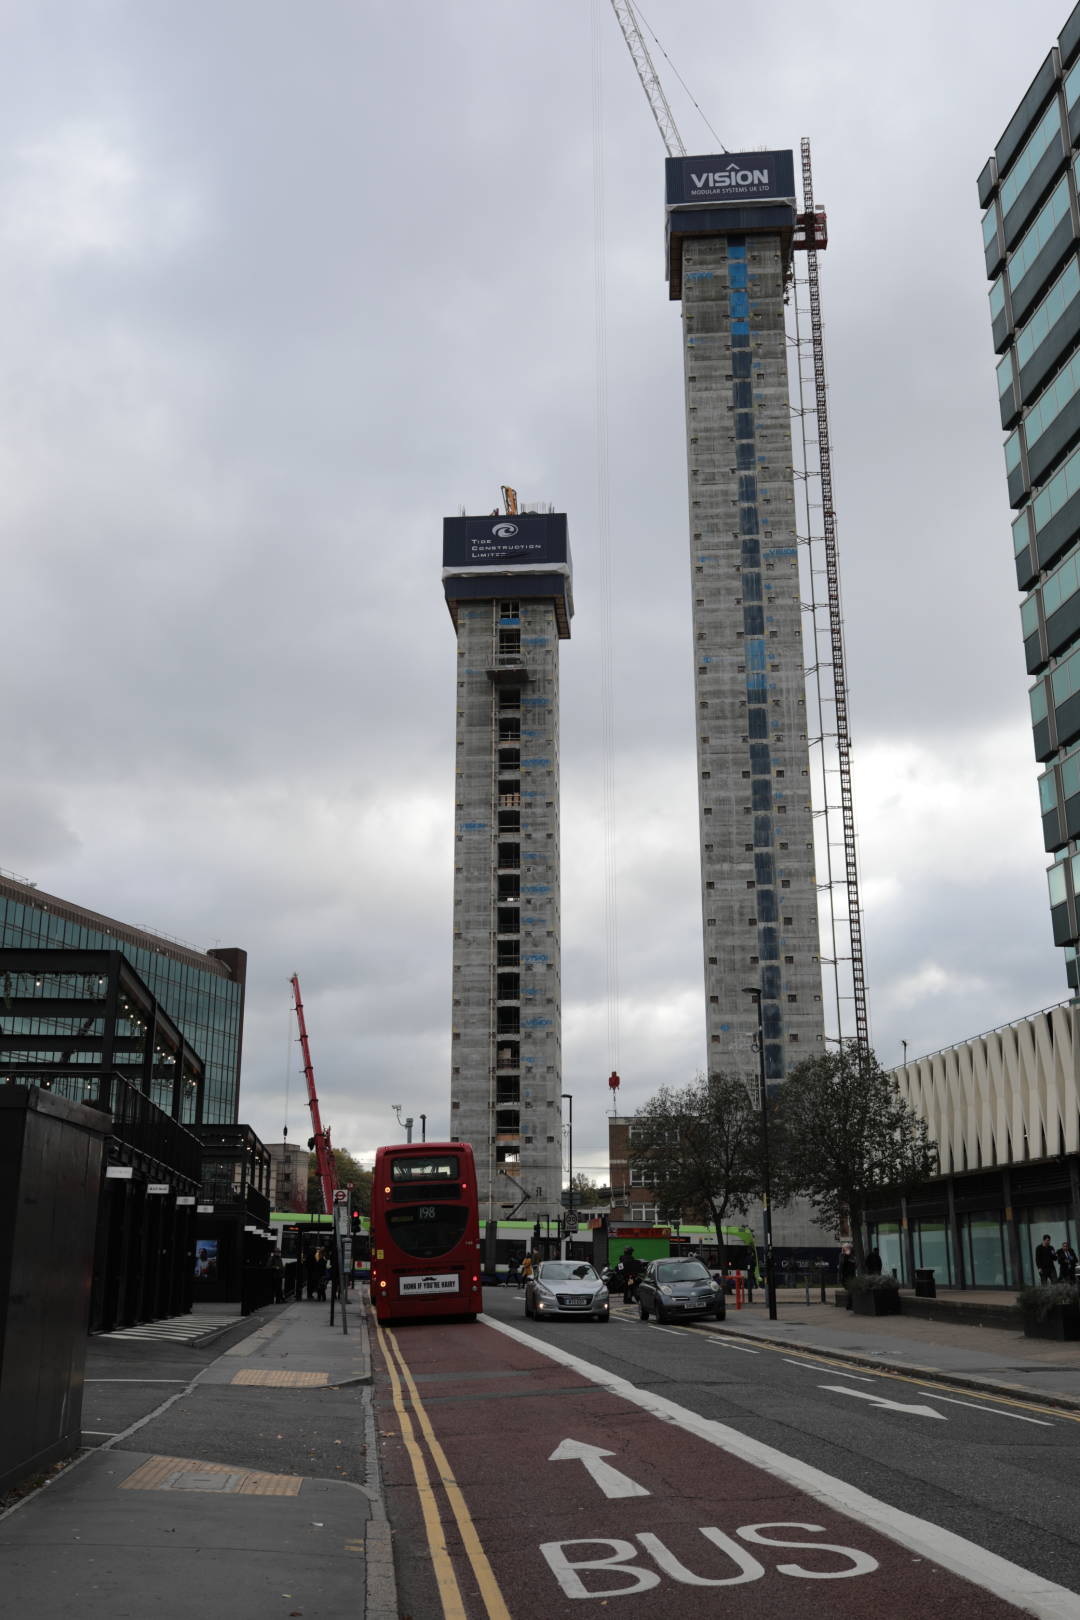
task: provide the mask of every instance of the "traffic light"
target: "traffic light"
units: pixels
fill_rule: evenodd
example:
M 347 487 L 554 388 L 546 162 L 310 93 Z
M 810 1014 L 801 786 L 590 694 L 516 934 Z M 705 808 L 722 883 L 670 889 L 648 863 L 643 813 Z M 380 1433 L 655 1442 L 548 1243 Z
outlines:
M 357 1235 L 361 1230 L 361 1211 L 357 1202 L 353 1201 L 350 1206 L 350 1225 L 352 1234 Z

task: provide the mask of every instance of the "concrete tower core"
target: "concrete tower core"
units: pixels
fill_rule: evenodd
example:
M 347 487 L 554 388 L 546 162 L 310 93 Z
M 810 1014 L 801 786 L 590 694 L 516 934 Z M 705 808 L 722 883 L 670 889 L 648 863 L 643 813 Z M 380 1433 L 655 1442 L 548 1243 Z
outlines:
M 667 159 L 667 264 L 670 298 L 681 299 L 683 310 L 708 1071 L 756 1076 L 757 1011 L 747 987 L 760 989 L 767 1079 L 780 1082 L 795 1063 L 825 1050 L 788 372 L 784 306 L 796 212 L 791 151 Z
M 451 1088 L 451 1136 L 471 1143 L 477 1162 L 481 1219 L 554 1219 L 562 1210 L 559 772 L 559 640 L 569 638 L 573 607 L 567 521 L 563 513 L 523 513 L 444 519 L 443 586 L 458 640 Z

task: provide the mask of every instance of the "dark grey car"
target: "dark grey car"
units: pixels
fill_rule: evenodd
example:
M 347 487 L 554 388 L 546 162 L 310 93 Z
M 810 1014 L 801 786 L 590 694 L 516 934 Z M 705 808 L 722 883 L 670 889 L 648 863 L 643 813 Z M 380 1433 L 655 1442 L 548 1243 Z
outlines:
M 720 1321 L 725 1318 L 726 1309 L 723 1289 L 712 1277 L 702 1262 L 691 1259 L 659 1259 L 651 1262 L 638 1283 L 637 1293 L 640 1319 L 645 1320 L 654 1312 L 658 1322 L 663 1323 L 675 1318 L 709 1315 Z

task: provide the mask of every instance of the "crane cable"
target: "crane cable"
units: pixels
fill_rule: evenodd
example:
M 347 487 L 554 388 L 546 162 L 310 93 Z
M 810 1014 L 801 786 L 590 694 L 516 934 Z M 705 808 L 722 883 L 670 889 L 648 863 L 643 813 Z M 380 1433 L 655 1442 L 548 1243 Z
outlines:
M 618 1070 L 620 1029 L 615 804 L 615 738 L 610 520 L 611 510 L 608 397 L 608 328 L 604 189 L 603 90 L 601 17 L 606 14 L 605 0 L 593 0 L 591 11 L 592 98 L 592 154 L 594 225 L 594 296 L 595 368 L 594 428 L 596 445 L 597 530 L 600 588 L 601 805 L 604 860 L 604 913 L 606 1020 L 611 1069 Z

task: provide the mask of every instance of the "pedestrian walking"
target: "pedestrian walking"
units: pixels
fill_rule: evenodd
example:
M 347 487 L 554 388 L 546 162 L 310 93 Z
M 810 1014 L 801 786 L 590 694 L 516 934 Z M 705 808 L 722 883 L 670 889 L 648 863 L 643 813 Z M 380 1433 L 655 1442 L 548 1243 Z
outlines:
M 1080 1259 L 1066 1236 L 1063 1243 L 1057 1252 L 1057 1258 L 1060 1280 L 1071 1283 L 1075 1282 L 1078 1264 Z
M 847 1291 L 846 1309 L 853 1310 L 853 1297 L 850 1285 L 857 1272 L 857 1265 L 850 1245 L 844 1245 L 842 1251 L 838 1272 L 840 1285 Z
M 527 1252 L 522 1259 L 520 1266 L 521 1281 L 523 1285 L 531 1279 L 533 1274 L 533 1260 L 531 1254 Z
M 1044 1234 L 1041 1243 L 1036 1247 L 1034 1255 L 1036 1268 L 1039 1274 L 1040 1280 L 1043 1284 L 1053 1283 L 1056 1279 L 1056 1267 L 1057 1253 L 1049 1234 Z
M 275 1304 L 284 1302 L 284 1265 L 282 1257 L 278 1250 L 274 1249 L 270 1255 L 269 1264 Z

